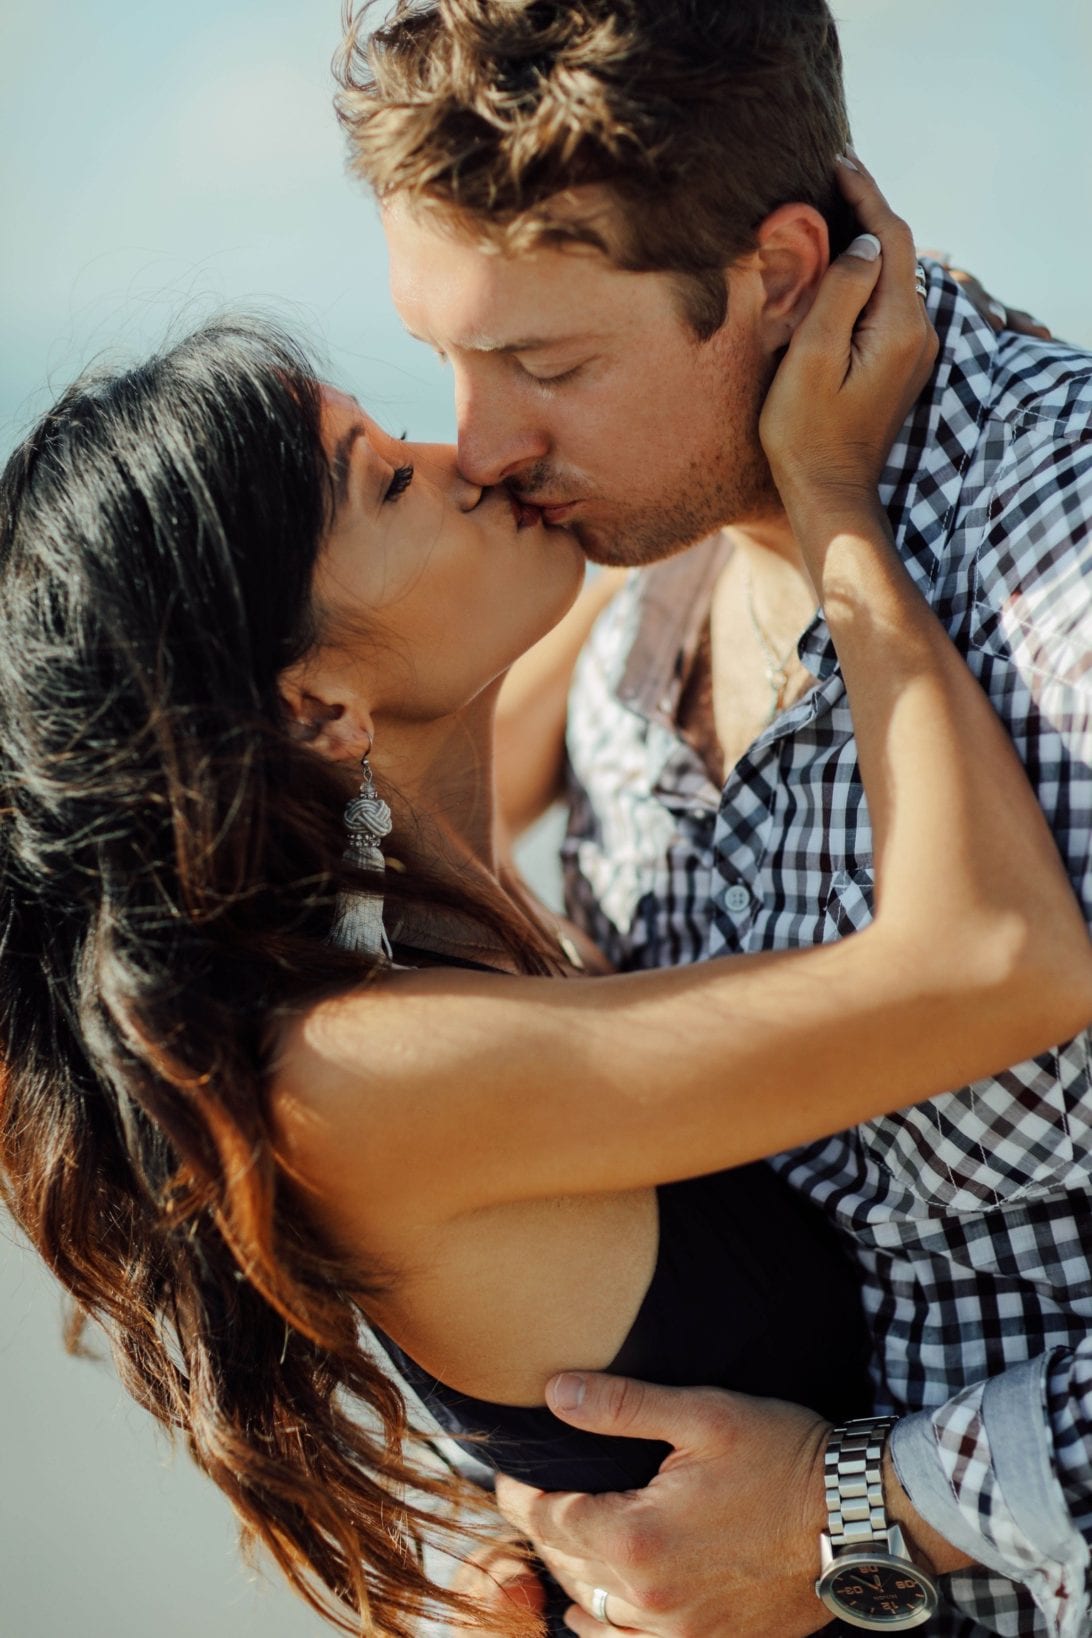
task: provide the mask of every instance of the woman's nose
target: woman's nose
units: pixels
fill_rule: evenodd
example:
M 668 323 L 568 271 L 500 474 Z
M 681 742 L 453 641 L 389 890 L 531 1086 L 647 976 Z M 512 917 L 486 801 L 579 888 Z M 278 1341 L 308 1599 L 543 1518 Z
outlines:
M 414 463 L 421 465 L 460 510 L 466 512 L 477 506 L 483 494 L 483 486 L 472 482 L 463 475 L 458 466 L 456 445 L 437 444 L 433 445 L 413 445 Z

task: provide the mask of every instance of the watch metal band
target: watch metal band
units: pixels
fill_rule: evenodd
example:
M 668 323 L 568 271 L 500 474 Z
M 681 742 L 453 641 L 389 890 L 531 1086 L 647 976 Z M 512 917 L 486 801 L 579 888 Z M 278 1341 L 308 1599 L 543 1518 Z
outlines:
M 831 1546 L 835 1550 L 869 1543 L 888 1536 L 889 1526 L 885 1510 L 882 1476 L 882 1457 L 887 1438 L 897 1418 L 888 1416 L 856 1420 L 833 1430 L 829 1438 L 824 1459 L 824 1474 Z

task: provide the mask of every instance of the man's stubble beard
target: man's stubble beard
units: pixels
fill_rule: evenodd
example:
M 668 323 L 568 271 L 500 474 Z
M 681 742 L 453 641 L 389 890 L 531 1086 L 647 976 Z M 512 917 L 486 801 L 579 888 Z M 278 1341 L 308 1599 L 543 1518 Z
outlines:
M 693 455 L 685 471 L 674 478 L 670 490 L 627 511 L 616 506 L 605 521 L 584 523 L 575 518 L 571 527 L 587 558 L 597 564 L 614 567 L 644 567 L 672 557 L 724 527 L 764 523 L 782 514 L 782 505 L 758 435 L 761 410 L 779 361 L 772 359 L 753 383 L 745 401 L 740 404 L 737 380 L 735 397 L 726 394 L 713 419 L 707 448 Z
M 649 504 L 627 516 L 616 511 L 606 523 L 583 524 L 575 519 L 571 527 L 588 561 L 604 566 L 642 568 L 674 556 L 726 526 L 768 521 L 781 513 L 781 504 L 768 466 L 762 458 L 748 464 L 746 471 L 722 475 L 709 468 L 682 495 L 668 496 L 659 504 Z

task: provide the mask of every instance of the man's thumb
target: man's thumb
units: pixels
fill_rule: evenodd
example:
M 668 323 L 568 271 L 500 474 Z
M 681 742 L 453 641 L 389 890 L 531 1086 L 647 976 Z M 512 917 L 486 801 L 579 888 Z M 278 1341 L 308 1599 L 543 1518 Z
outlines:
M 546 1386 L 547 1403 L 554 1414 L 571 1425 L 606 1435 L 663 1441 L 677 1447 L 688 1442 L 693 1429 L 692 1390 L 668 1389 L 627 1378 L 591 1372 L 564 1372 L 550 1379 Z

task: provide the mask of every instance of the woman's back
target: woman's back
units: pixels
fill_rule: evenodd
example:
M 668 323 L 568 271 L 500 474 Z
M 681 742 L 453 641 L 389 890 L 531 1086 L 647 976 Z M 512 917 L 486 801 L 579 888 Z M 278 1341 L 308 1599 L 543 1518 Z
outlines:
M 612 1359 L 589 1362 L 575 1348 L 564 1362 L 574 1368 L 593 1364 L 623 1375 L 671 1386 L 713 1385 L 812 1406 L 834 1421 L 868 1403 L 868 1341 L 851 1267 L 829 1225 L 785 1186 L 763 1162 L 658 1188 L 658 1245 L 654 1271 L 623 1342 Z M 596 1491 L 647 1484 L 666 1453 L 665 1446 L 591 1435 L 559 1421 L 541 1402 L 515 1406 L 462 1393 L 422 1367 L 380 1330 L 377 1338 L 441 1424 L 456 1436 L 472 1436 L 466 1448 L 487 1464 L 542 1488 Z M 488 1354 L 492 1337 L 483 1325 L 478 1351 Z M 582 1303 L 585 1294 L 573 1291 L 574 1304 Z M 473 1292 L 461 1294 L 473 1308 Z M 525 1283 L 534 1292 L 533 1271 Z

